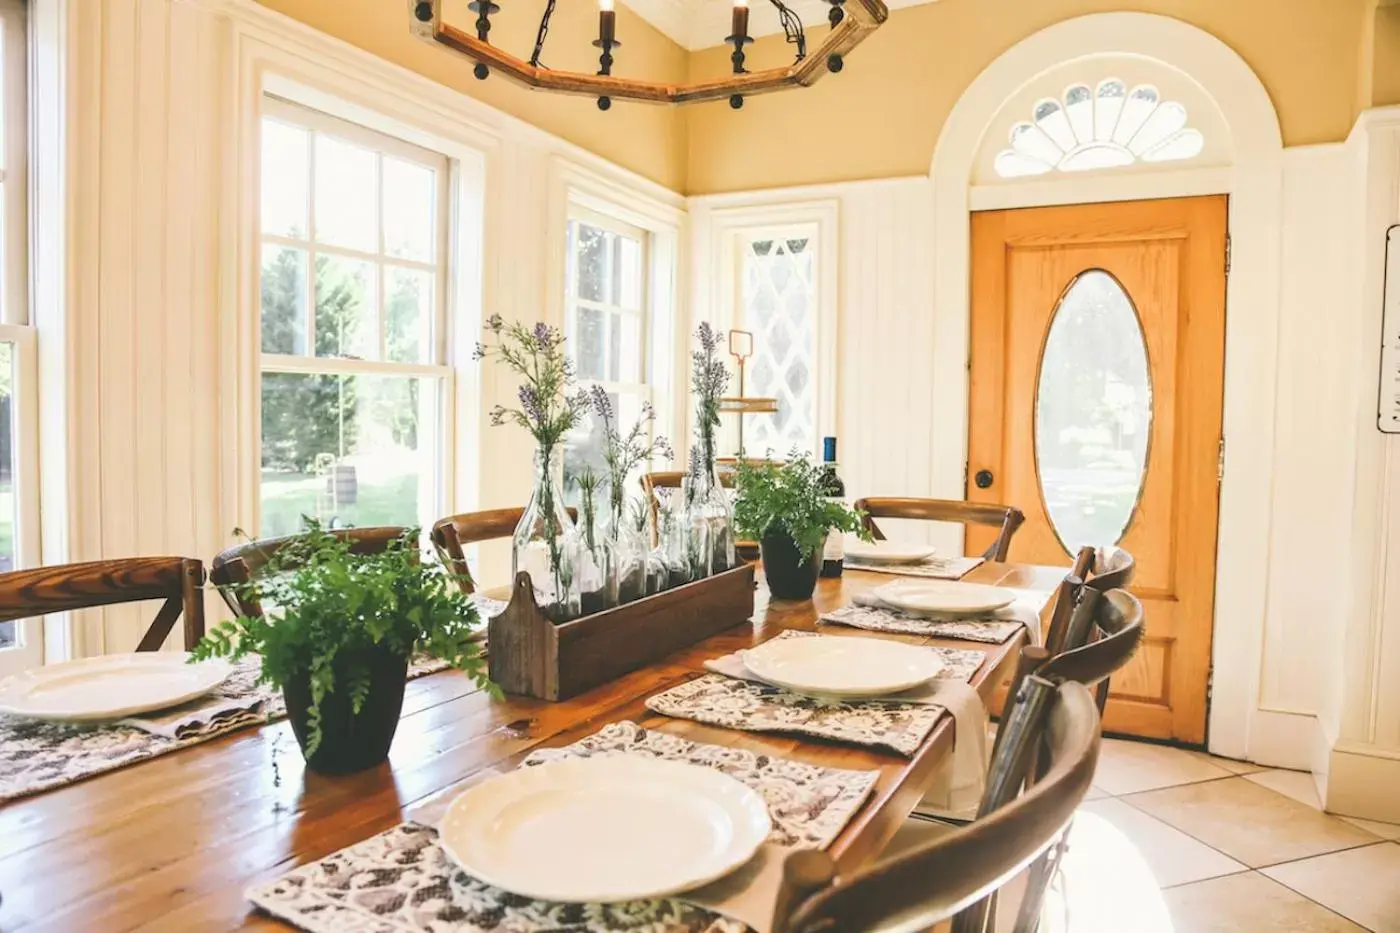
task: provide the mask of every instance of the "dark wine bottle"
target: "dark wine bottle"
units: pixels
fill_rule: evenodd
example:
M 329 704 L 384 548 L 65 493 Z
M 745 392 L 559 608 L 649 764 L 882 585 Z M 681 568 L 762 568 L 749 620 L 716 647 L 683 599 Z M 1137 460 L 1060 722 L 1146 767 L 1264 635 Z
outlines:
M 846 505 L 846 492 L 845 485 L 837 471 L 836 437 L 824 437 L 823 442 L 823 458 L 822 491 L 828 499 Z M 844 567 L 844 543 L 842 531 L 832 530 L 828 535 L 823 548 L 823 556 L 820 574 L 824 577 L 838 577 L 842 575 Z

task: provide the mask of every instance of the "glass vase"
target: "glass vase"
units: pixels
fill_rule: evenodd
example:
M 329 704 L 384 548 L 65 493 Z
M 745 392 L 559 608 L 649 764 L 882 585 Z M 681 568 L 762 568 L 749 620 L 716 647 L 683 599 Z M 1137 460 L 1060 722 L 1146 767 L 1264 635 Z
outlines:
M 609 550 L 605 527 L 598 515 L 597 491 L 580 488 L 578 534 L 578 567 L 576 575 L 579 582 L 580 610 L 583 615 L 594 614 L 617 605 L 615 576 L 615 569 Z
M 575 526 L 564 505 L 561 480 L 562 462 L 559 450 L 541 449 L 535 456 L 534 486 L 530 500 L 514 533 L 512 543 L 512 578 L 523 572 L 529 574 L 536 603 L 546 616 L 557 623 L 577 617 L 580 613 L 580 592 L 577 579 L 578 541 Z
M 728 491 L 723 487 L 717 467 L 712 465 L 709 469 L 690 478 L 692 502 L 690 508 L 694 537 L 698 552 L 696 564 L 703 568 L 705 576 L 723 572 L 737 565 L 732 501 Z
M 689 512 L 689 477 L 682 479 L 681 489 L 671 492 L 663 518 L 663 539 L 664 557 L 667 573 L 666 589 L 682 585 L 694 579 L 697 561 L 691 516 Z
M 609 512 L 605 535 L 605 544 L 608 562 L 609 595 L 613 605 L 620 605 L 640 598 L 648 593 L 647 580 L 648 542 L 629 517 L 625 493 L 613 488 L 609 498 Z

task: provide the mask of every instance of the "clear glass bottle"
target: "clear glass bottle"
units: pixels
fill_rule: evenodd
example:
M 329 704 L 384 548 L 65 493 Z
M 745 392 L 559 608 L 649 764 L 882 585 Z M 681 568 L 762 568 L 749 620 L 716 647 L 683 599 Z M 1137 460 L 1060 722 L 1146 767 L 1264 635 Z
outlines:
M 605 529 L 605 545 L 607 550 L 609 594 L 612 605 L 619 605 L 636 600 L 647 594 L 647 573 L 648 543 L 633 521 L 628 508 L 626 493 L 622 490 L 609 488 L 609 512 Z
M 717 465 L 711 466 L 707 471 L 691 478 L 693 502 L 691 508 L 696 537 L 703 540 L 697 540 L 705 575 L 720 573 L 736 566 L 734 522 L 732 499 L 723 485 Z
M 522 572 L 529 573 L 537 605 L 545 615 L 556 622 L 562 622 L 580 615 L 580 593 L 576 574 L 578 542 L 576 530 L 564 504 L 562 493 L 562 459 L 560 451 L 540 449 L 535 456 L 534 487 L 530 500 L 514 533 L 512 543 L 512 578 Z
M 682 478 L 682 488 L 671 491 L 663 518 L 663 546 L 668 578 L 666 588 L 672 588 L 692 581 L 695 577 L 696 561 L 689 502 L 691 496 L 689 478 Z
M 580 481 L 579 489 L 580 493 L 578 532 L 578 565 L 576 575 L 579 582 L 580 608 L 583 615 L 593 614 L 617 605 L 615 573 L 615 565 L 611 558 L 604 524 L 598 515 L 598 488 L 596 484 L 589 486 Z

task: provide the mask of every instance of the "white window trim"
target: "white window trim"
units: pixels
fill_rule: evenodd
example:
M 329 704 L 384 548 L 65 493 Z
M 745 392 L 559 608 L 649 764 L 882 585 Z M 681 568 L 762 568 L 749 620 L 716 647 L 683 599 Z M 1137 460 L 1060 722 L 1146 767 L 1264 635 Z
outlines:
M 42 564 L 39 497 L 41 482 L 39 463 L 39 382 L 37 340 L 29 303 L 29 189 L 28 156 L 31 134 L 29 128 L 29 40 L 27 8 L 21 0 L 0 0 L 0 20 L 3 24 L 4 100 L 0 102 L 4 124 L 5 149 L 0 178 L 4 186 L 3 249 L 4 293 L 0 300 L 0 342 L 12 343 L 13 391 L 11 407 L 14 458 L 11 484 L 15 503 L 14 556 L 17 569 Z M 42 618 L 19 620 L 16 624 L 21 646 L 0 653 L 0 676 L 44 664 L 47 625 Z M 65 624 L 53 623 L 53 629 L 63 628 Z
M 260 351 L 260 299 L 254 311 L 253 330 L 258 363 L 251 385 L 253 481 L 252 515 L 245 525 L 258 534 L 261 527 L 261 378 L 268 372 L 333 375 L 417 376 L 436 380 L 436 399 L 426 396 L 420 404 L 430 418 L 432 430 L 431 470 L 420 478 L 419 512 L 415 522 L 425 528 L 445 513 L 452 496 L 455 374 L 449 359 L 452 284 L 449 271 L 453 252 L 452 163 L 448 156 L 374 128 L 367 127 L 269 92 L 260 98 L 259 115 L 326 133 L 433 169 L 439 178 L 435 223 L 437 229 L 435 263 L 424 263 L 390 257 L 384 254 L 328 245 L 315 241 L 314 171 L 308 196 L 308 228 L 305 240 L 261 232 L 260 207 L 255 209 L 252 230 L 256 243 L 254 275 L 260 274 L 262 245 L 283 245 L 307 252 L 307 289 L 313 286 L 315 256 L 324 254 L 368 261 L 382 269 L 394 266 L 435 272 L 429 364 L 384 360 L 383 310 L 387 277 L 376 275 L 375 327 L 378 339 L 376 359 L 314 356 L 314 295 L 306 296 L 307 354 L 279 354 Z M 257 136 L 260 165 L 261 123 L 259 119 Z
M 687 423 L 687 344 L 677 336 L 685 319 L 682 312 L 679 259 L 679 244 L 686 212 L 671 203 L 613 181 L 569 158 L 555 156 L 550 163 L 546 321 L 569 330 L 571 318 L 568 309 L 568 222 L 576 217 L 634 236 L 638 230 L 644 233 L 644 301 L 643 328 L 645 385 L 600 383 L 611 390 L 615 387 L 628 393 L 644 390 L 658 413 L 653 432 L 668 438 L 678 457 L 683 453 L 682 430 Z
M 583 386 L 599 385 L 609 392 L 641 396 L 644 400 L 655 404 L 654 391 L 651 379 L 656 353 L 651 343 L 652 331 L 649 310 L 650 306 L 651 276 L 649 258 L 651 252 L 649 231 L 572 203 L 567 221 L 575 221 L 638 241 L 641 247 L 641 300 L 635 308 L 582 298 L 574 292 L 575 278 L 570 272 L 574 267 L 575 256 L 566 256 L 565 293 L 565 333 L 572 347 L 579 345 L 574 308 L 580 306 L 600 311 L 608 315 L 617 314 L 636 319 L 639 325 L 641 358 L 638 367 L 639 380 L 634 382 L 621 380 L 579 378 Z M 609 342 L 604 340 L 605 374 L 611 353 Z
M 801 228 L 815 231 L 816 244 L 813 278 L 817 290 L 816 351 L 816 445 L 811 453 L 818 456 L 822 436 L 840 436 L 839 391 L 839 201 L 835 198 L 784 200 L 709 209 L 709 240 L 696 272 L 710 282 L 708 320 L 721 328 L 742 328 L 741 284 L 738 274 L 741 242 L 765 231 Z

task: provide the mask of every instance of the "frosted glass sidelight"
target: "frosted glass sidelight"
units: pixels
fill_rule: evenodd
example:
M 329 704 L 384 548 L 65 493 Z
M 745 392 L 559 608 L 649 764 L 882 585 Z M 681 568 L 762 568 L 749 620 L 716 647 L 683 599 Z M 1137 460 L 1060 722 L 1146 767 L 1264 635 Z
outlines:
M 1116 279 L 1102 270 L 1090 270 L 1079 275 L 1064 293 L 1051 320 L 1037 383 L 1035 438 L 1038 478 L 1048 517 L 1062 545 L 1071 556 L 1083 545 L 1106 546 L 1117 544 L 1129 529 L 1144 482 L 1152 423 L 1152 393 L 1145 339 L 1133 302 Z

